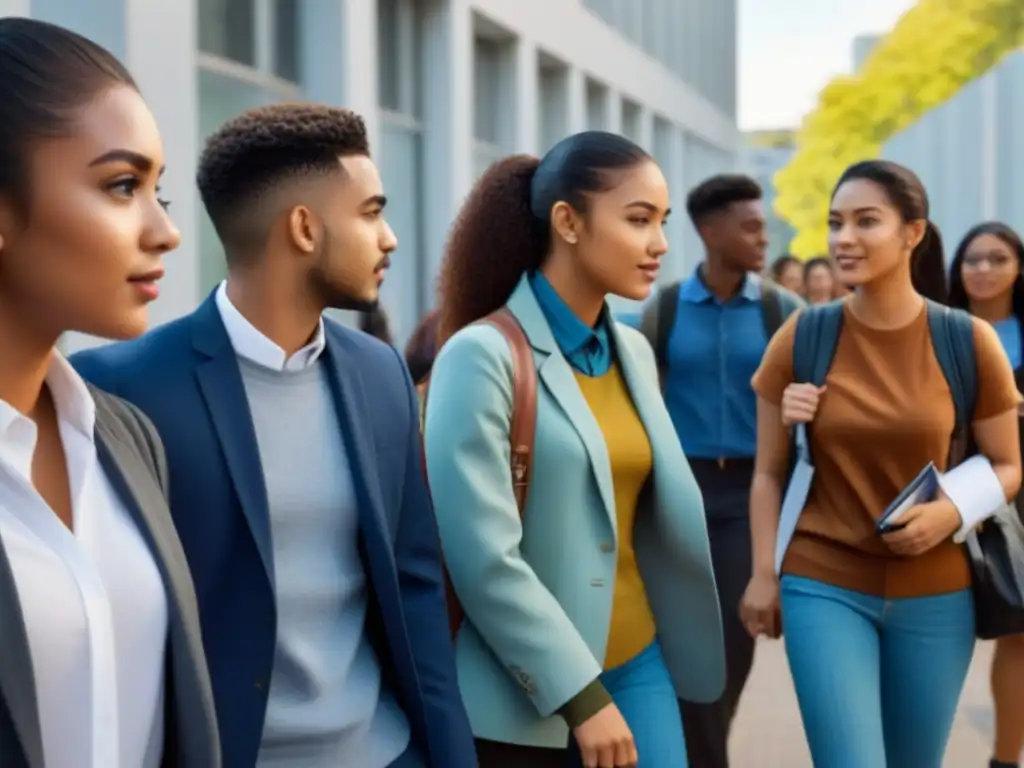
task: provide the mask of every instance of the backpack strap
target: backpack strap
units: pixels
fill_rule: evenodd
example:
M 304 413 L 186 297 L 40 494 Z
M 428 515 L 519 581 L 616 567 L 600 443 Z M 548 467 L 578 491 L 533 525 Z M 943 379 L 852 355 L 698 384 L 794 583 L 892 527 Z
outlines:
M 510 468 L 517 505 L 521 519 L 525 512 L 532 471 L 537 415 L 537 393 L 538 381 L 535 363 L 530 343 L 517 319 L 505 306 L 476 322 L 490 325 L 501 333 L 510 347 L 512 364 L 512 407 L 510 417 Z M 421 455 L 424 472 L 426 476 L 426 461 L 422 443 L 429 386 L 429 375 L 417 387 L 420 403 Z
M 770 340 L 781 326 L 784 321 L 782 302 L 780 293 L 774 284 L 768 280 L 763 280 L 761 286 L 761 311 L 766 339 Z
M 505 337 L 512 354 L 512 372 L 513 400 L 510 424 L 511 470 L 514 491 L 521 518 L 525 513 L 532 472 L 537 414 L 537 374 L 531 346 L 519 322 L 507 307 L 502 307 L 479 321 L 493 326 Z
M 651 345 L 654 351 L 660 379 L 663 386 L 667 372 L 667 351 L 669 339 L 676 319 L 681 283 L 677 281 L 658 290 L 654 298 L 647 303 L 642 315 L 639 329 Z
M 950 467 L 964 458 L 977 395 L 978 384 L 973 325 L 972 317 L 966 312 L 927 300 L 927 315 L 935 355 L 950 388 L 955 410 L 955 422 Z
M 817 305 L 804 309 L 797 321 L 794 340 L 793 361 L 794 382 L 811 383 L 820 386 L 824 384 L 835 354 L 843 322 L 843 302 L 839 300 L 822 305 Z

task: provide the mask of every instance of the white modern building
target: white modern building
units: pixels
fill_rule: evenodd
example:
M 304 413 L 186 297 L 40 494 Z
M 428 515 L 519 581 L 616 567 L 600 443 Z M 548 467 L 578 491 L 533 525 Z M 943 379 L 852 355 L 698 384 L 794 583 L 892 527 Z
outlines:
M 219 246 L 194 191 L 194 168 L 204 137 L 240 110 L 281 100 L 304 99 L 350 107 L 366 116 L 389 198 L 388 217 L 401 242 L 384 291 L 384 302 L 401 342 L 433 302 L 436 274 L 450 222 L 477 175 L 495 158 L 513 152 L 541 153 L 564 135 L 590 127 L 625 132 L 653 152 L 667 171 L 678 211 L 671 226 L 672 249 L 664 280 L 686 273 L 700 254 L 682 208 L 686 189 L 709 174 L 732 169 L 741 141 L 736 125 L 736 0 L 0 0 L 0 15 L 27 15 L 70 27 L 103 44 L 128 63 L 163 129 L 168 165 L 165 189 L 184 239 L 180 250 L 169 257 L 163 297 L 155 304 L 154 320 L 159 323 L 191 311 L 224 274 Z
M 791 225 L 774 211 L 774 206 L 777 195 L 774 179 L 775 175 L 791 161 L 795 151 L 795 131 L 789 130 L 779 131 L 753 131 L 746 135 L 743 149 L 740 156 L 740 169 L 756 180 L 763 189 L 769 246 L 768 262 L 787 252 L 795 233 Z
M 883 156 L 912 168 L 921 178 L 929 194 L 933 219 L 940 227 L 950 259 L 958 242 L 970 227 L 984 220 L 999 219 L 1024 233 L 1024 68 L 1024 50 L 1009 55 L 990 72 L 967 85 L 950 100 L 927 114 L 889 141 L 883 149 Z M 855 67 L 860 68 L 878 38 L 862 37 L 854 43 Z

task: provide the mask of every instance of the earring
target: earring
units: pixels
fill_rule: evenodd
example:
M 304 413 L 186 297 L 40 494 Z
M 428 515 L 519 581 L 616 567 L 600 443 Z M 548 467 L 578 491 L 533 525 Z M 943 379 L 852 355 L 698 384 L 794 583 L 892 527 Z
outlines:
M 566 242 L 570 244 L 575 245 L 577 240 L 576 236 L 574 234 L 570 234 L 565 237 Z

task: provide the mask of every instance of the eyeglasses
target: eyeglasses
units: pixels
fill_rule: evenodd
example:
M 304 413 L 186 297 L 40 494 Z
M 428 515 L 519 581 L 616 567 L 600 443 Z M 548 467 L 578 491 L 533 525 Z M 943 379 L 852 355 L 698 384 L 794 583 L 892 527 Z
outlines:
M 981 269 L 983 265 L 988 265 L 991 270 L 1004 270 L 1013 267 L 1017 260 L 1010 255 L 1000 252 L 995 253 L 981 254 L 969 254 L 964 258 L 963 263 L 964 269 L 975 270 Z

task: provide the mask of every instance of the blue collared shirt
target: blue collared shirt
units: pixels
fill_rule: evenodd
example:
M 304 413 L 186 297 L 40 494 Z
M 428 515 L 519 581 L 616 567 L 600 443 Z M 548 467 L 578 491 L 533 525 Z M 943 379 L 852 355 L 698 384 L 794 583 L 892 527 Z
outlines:
M 607 329 L 608 313 L 604 310 L 596 327 L 592 328 L 579 319 L 540 272 L 536 272 L 530 275 L 530 284 L 560 350 L 572 368 L 588 376 L 602 376 L 610 369 L 613 359 L 610 337 Z
M 756 448 L 756 398 L 750 383 L 767 346 L 761 302 L 761 278 L 755 274 L 748 274 L 738 294 L 727 301 L 718 300 L 695 272 L 681 287 L 676 317 L 667 345 L 666 404 L 683 448 L 689 458 L 753 458 Z
M 1016 316 L 1012 315 L 993 324 L 995 329 L 1015 371 L 1021 367 L 1022 360 L 1021 324 Z

